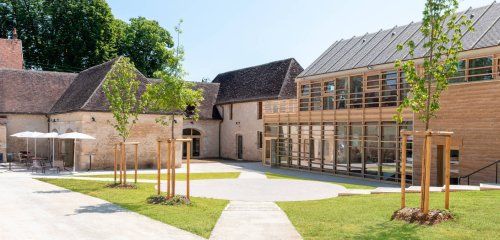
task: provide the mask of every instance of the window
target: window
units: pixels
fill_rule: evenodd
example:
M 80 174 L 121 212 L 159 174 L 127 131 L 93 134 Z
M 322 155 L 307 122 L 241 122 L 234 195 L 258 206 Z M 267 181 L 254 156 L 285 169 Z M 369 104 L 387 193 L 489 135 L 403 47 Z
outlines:
M 469 78 L 468 76 L 468 81 L 472 81 L 491 80 L 492 78 L 492 68 L 493 62 L 491 57 L 485 57 L 483 58 L 469 59 L 468 62 L 468 72 Z
M 321 83 L 313 83 L 315 84 L 311 84 L 311 89 L 310 110 L 321 110 L 321 104 L 322 106 L 321 99 Z
M 374 176 L 378 176 L 378 158 L 379 160 L 378 152 L 379 130 L 378 122 L 366 122 L 364 141 L 365 140 L 364 148 L 365 146 L 365 174 Z
M 309 109 L 309 98 L 303 98 L 299 100 L 299 107 L 300 111 L 308 111 Z
M 323 98 L 323 109 L 326 110 L 333 110 L 334 108 L 334 96 L 328 96 Z
M 345 77 L 341 78 L 337 78 L 336 81 L 336 88 L 337 86 L 336 93 L 336 108 L 339 109 L 344 109 L 346 108 L 346 104 L 347 82 L 347 78 Z
M 335 148 L 336 150 L 337 170 L 343 171 L 347 171 L 348 154 L 347 137 L 347 124 L 345 123 L 337 123 L 335 131 L 336 144 Z
M 190 128 L 186 128 L 188 129 L 183 129 L 182 134 L 186 136 L 200 136 L 201 134 L 198 130 Z
M 229 117 L 231 121 L 233 118 L 233 104 L 230 104 L 229 109 Z
M 257 131 L 257 145 L 259 149 L 262 149 L 263 143 L 263 135 L 261 131 Z
M 325 82 L 324 89 L 324 93 L 327 94 L 333 94 L 335 90 L 335 85 L 334 81 L 327 81 L 329 82 Z
M 359 75 L 361 76 L 354 76 L 350 77 L 350 97 L 351 101 L 350 103 L 351 108 L 360 108 L 362 107 L 363 89 L 363 76 Z
M 305 97 L 309 97 L 310 95 L 310 85 L 308 84 L 304 84 L 306 85 L 302 85 L 301 88 L 301 96 Z
M 396 106 L 397 104 L 397 81 L 398 76 L 397 72 L 393 71 L 389 71 L 391 72 L 385 72 L 382 76 L 382 105 L 383 107 L 392 106 Z
M 256 119 L 262 119 L 263 107 L 262 102 L 258 102 L 258 118 Z
M 465 60 L 461 60 L 460 62 L 459 60 L 457 67 L 457 71 L 454 76 L 449 79 L 448 82 L 450 83 L 465 82 L 465 76 L 466 62 Z
M 352 123 L 350 127 L 349 151 L 350 170 L 360 172 L 362 167 L 361 165 L 362 161 L 361 162 L 362 156 L 362 143 L 361 145 L 362 139 L 363 129 L 361 124 L 359 123 Z
M 365 107 L 369 108 L 370 107 L 379 107 L 379 85 L 380 87 L 379 80 L 379 75 L 369 75 L 371 76 L 367 76 L 366 83 L 365 101 L 366 101 L 365 106 Z

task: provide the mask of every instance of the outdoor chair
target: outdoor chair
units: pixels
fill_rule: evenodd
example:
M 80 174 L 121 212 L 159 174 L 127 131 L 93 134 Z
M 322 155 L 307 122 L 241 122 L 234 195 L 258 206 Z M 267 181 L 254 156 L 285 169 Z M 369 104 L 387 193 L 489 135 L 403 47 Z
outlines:
M 60 173 L 60 171 L 64 170 L 64 162 L 61 160 L 58 160 L 54 161 L 52 165 L 49 169 L 49 170 L 56 171 L 58 173 Z
M 39 169 L 43 173 L 45 173 L 45 169 L 46 167 L 42 165 L 42 163 L 40 161 L 36 160 L 34 160 L 31 166 L 31 168 L 30 166 L 32 173 L 34 170 L 37 174 Z

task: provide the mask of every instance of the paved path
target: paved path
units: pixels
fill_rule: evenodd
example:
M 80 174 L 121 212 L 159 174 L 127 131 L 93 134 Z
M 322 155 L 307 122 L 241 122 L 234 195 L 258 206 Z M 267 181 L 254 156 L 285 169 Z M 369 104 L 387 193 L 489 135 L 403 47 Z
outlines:
M 259 240 L 276 239 L 291 240 L 302 239 L 300 235 L 297 231 L 284 212 L 273 202 L 264 200 L 265 199 L 278 199 L 288 195 L 288 199 L 295 200 L 300 197 L 297 195 L 298 191 L 293 191 L 294 184 L 289 180 L 279 181 L 266 179 L 265 175 L 259 172 L 247 171 L 243 171 L 237 179 L 232 181 L 242 185 L 238 187 L 233 186 L 232 193 L 223 188 L 219 189 L 219 194 L 227 197 L 244 199 L 244 201 L 231 201 L 226 207 L 213 230 L 210 239 L 219 240 L 230 240 L 234 239 L 243 240 Z M 302 181 L 302 183 L 313 183 L 312 181 Z M 293 192 L 292 194 L 287 194 L 287 190 Z M 256 202 L 250 201 L 248 199 L 256 199 Z M 278 181 L 282 186 L 275 185 Z
M 101 240 L 114 239 L 126 240 L 139 239 L 170 239 L 174 240 L 185 239 L 203 239 L 196 235 L 124 209 L 103 200 L 67 190 L 59 187 L 32 179 L 25 173 L 1 172 L 0 177 L 0 239 L 18 240 L 33 239 L 49 240 L 68 239 L 74 240 L 87 239 L 97 239 Z
M 239 179 L 215 179 L 190 181 L 190 192 L 191 196 L 241 201 L 299 201 L 323 199 L 337 197 L 339 192 L 346 191 L 343 186 L 323 182 L 298 180 L 282 179 L 241 178 Z M 176 182 L 176 194 L 185 194 L 185 182 Z M 166 192 L 166 184 L 161 184 L 162 191 Z
M 302 239 L 300 235 L 293 226 L 283 211 L 273 202 L 253 202 L 231 201 L 222 214 L 212 232 L 210 239 L 219 240 L 251 240 L 261 239 L 265 240 L 270 239 L 277 240 L 281 239 L 288 240 Z

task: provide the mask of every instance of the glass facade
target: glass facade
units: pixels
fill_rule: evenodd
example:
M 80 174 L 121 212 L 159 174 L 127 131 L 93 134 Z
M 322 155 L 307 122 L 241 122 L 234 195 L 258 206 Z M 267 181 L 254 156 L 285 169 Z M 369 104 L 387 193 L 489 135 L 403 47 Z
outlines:
M 277 155 L 279 166 L 342 174 L 391 181 L 398 181 L 400 169 L 400 139 L 399 132 L 404 129 L 412 130 L 412 122 L 404 122 L 400 124 L 393 122 L 368 122 L 364 123 L 358 122 L 324 122 L 324 123 L 267 125 L 265 134 L 267 137 L 272 136 L 277 139 Z M 412 175 L 412 138 L 408 138 L 408 154 L 407 173 L 406 180 L 411 183 Z

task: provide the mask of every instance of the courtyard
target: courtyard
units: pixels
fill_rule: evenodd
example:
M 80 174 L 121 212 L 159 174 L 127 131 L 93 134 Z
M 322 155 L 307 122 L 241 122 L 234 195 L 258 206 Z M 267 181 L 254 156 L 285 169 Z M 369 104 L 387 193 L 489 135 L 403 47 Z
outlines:
M 466 239 L 469 234 L 475 234 L 483 239 L 495 239 L 500 221 L 497 216 L 499 191 L 477 191 L 451 192 L 452 211 L 457 215 L 456 220 L 431 227 L 404 223 L 390 220 L 391 212 L 398 208 L 399 194 L 392 193 L 399 189 L 398 185 L 364 180 L 265 167 L 258 163 L 230 161 L 206 161 L 191 164 L 191 188 L 192 204 L 188 206 L 168 206 L 146 204 L 145 199 L 155 193 L 156 186 L 152 170 L 139 170 L 137 189 L 109 189 L 106 184 L 113 181 L 112 172 L 105 171 L 53 174 L 36 174 L 17 168 L 10 172 L 5 166 L 0 171 L 3 204 L 1 208 L 0 228 L 3 236 L 9 239 L 24 239 L 32 237 L 39 239 L 86 239 L 94 237 L 102 239 L 113 239 L 118 235 L 125 240 L 146 237 L 150 239 L 372 239 L 402 238 L 423 239 Z M 179 168 L 178 173 L 177 190 L 180 195 L 185 193 L 183 177 L 186 168 Z M 442 207 L 443 193 L 435 192 L 432 196 L 432 207 Z M 418 194 L 409 194 L 409 204 L 417 205 Z M 382 191 L 382 194 L 367 194 L 367 191 Z M 17 226 L 19 222 L 30 222 L 21 228 Z M 355 197 L 350 195 L 357 192 L 363 192 Z

